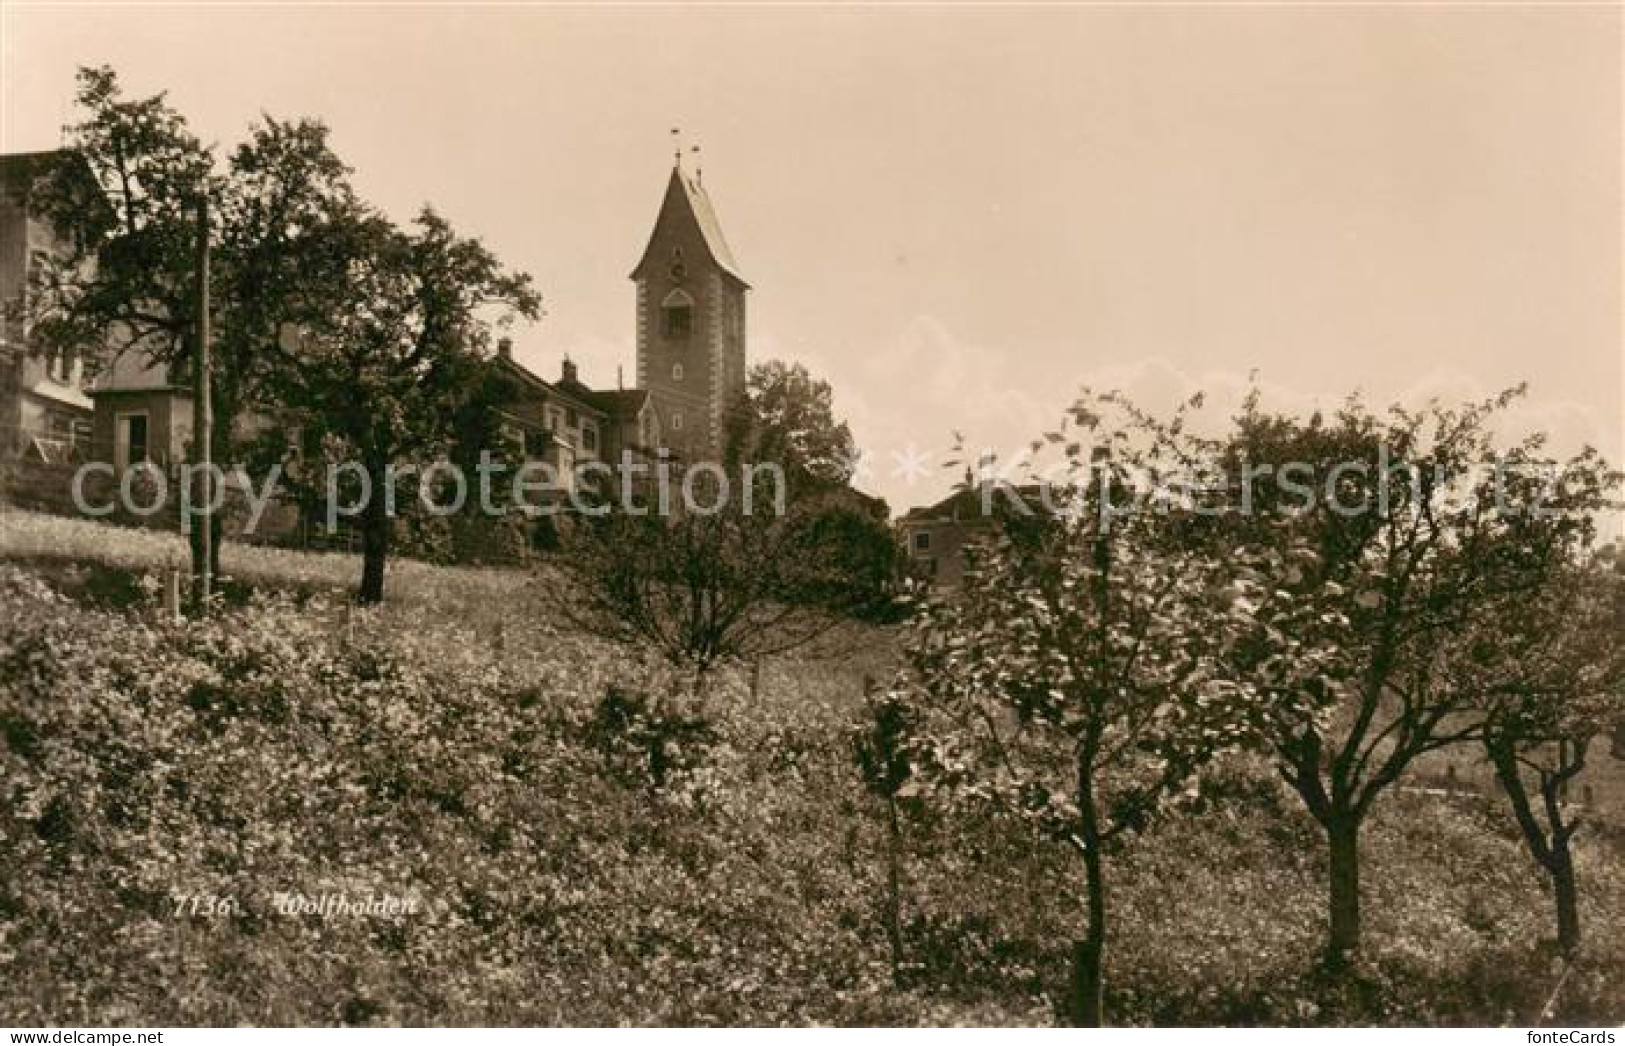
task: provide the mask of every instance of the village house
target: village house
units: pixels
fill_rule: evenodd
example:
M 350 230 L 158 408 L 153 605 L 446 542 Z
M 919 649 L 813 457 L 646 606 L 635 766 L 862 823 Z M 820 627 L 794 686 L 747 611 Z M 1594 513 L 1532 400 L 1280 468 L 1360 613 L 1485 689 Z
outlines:
M 982 512 L 981 493 L 976 490 L 960 490 L 934 504 L 910 509 L 895 524 L 904 549 L 905 560 L 915 574 L 932 585 L 955 588 L 961 584 L 965 565 L 964 554 L 966 545 L 991 531 L 992 518 Z
M 167 469 L 186 461 L 193 430 L 192 394 L 189 379 L 171 374 L 169 367 L 126 352 L 112 360 L 87 391 L 95 406 L 92 445 L 96 451 L 95 460 L 109 462 L 119 471 L 148 462 Z
M 1030 485 L 991 487 L 983 485 L 960 489 L 936 503 L 911 509 L 898 519 L 895 525 L 906 563 L 917 577 L 937 587 L 956 588 L 963 584 L 967 547 L 992 535 L 1001 510 L 1042 512 L 1043 503 L 1038 486 Z
M 648 392 L 640 389 L 595 390 L 580 380 L 577 364 L 565 357 L 558 381 L 549 382 L 513 359 L 511 341 L 503 338 L 491 366 L 508 379 L 508 401 L 501 409 L 503 428 L 523 450 L 525 460 L 547 464 L 558 479 L 558 495 L 568 493 L 580 466 L 595 460 L 619 466 L 623 459 L 646 463 L 658 458 L 659 426 Z
M 91 444 L 93 405 L 85 387 L 83 353 L 63 352 L 45 358 L 32 353 L 24 324 L 8 315 L 0 323 L 0 458 L 21 457 L 39 463 L 67 462 L 83 455 Z M 62 247 L 58 232 L 29 204 L 36 178 L 55 168 L 64 154 L 58 151 L 0 155 L 0 305 L 22 299 L 37 268 Z

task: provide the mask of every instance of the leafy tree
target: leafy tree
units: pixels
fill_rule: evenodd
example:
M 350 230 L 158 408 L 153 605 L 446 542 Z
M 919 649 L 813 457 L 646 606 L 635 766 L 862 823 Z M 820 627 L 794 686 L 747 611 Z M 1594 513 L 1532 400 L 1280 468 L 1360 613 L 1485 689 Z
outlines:
M 330 150 L 326 126 L 311 120 L 284 122 L 265 116 L 229 155 L 224 174 L 215 174 L 213 154 L 191 134 L 184 118 L 160 95 L 128 100 L 111 68 L 80 69 L 77 101 L 86 116 L 71 131 L 76 144 L 42 180 L 33 199 L 44 217 L 62 233 L 66 249 L 41 260 L 22 308 L 39 351 L 79 351 L 92 375 L 124 355 L 167 369 L 172 383 L 185 383 L 197 353 L 197 202 L 206 195 L 211 215 L 212 445 L 215 460 L 231 462 L 247 411 L 268 407 L 260 389 L 265 367 L 310 295 L 325 292 L 331 273 L 324 237 L 332 214 L 354 205 L 348 169 Z M 220 519 L 215 516 L 212 570 L 218 573 Z
M 827 498 L 788 504 L 780 515 L 765 498 L 744 512 L 742 495 L 735 494 L 716 512 L 690 512 L 677 505 L 667 516 L 649 508 L 627 511 L 618 505 L 601 516 L 573 518 L 562 529 L 561 553 L 556 563 L 565 592 L 559 603 L 579 626 L 612 640 L 651 647 L 672 663 L 690 666 L 702 680 L 721 660 L 757 660 L 803 649 L 835 637 L 870 598 L 865 586 L 853 584 L 822 525 L 830 506 Z
M 1325 672 L 1267 685 L 1268 700 L 1290 714 L 1270 717 L 1277 768 L 1326 835 L 1328 850 L 1328 966 L 1339 969 L 1358 946 L 1361 935 L 1359 831 L 1374 802 L 1424 753 L 1482 736 L 1475 700 L 1441 671 L 1440 650 L 1479 629 L 1494 630 L 1496 609 L 1539 588 L 1543 560 L 1529 545 L 1537 531 L 1545 544 L 1584 527 L 1600 502 L 1596 468 L 1580 463 L 1572 485 L 1546 492 L 1540 484 L 1508 481 L 1517 472 L 1495 466 L 1524 459 L 1539 445 L 1535 439 L 1498 456 L 1493 426 L 1518 389 L 1482 403 L 1412 412 L 1394 408 L 1380 418 L 1353 400 L 1329 420 L 1318 414 L 1306 420 L 1265 414 L 1252 397 L 1239 419 L 1225 459 L 1243 510 L 1232 514 L 1238 543 L 1275 547 L 1290 569 L 1272 580 L 1267 601 L 1305 647 L 1326 652 Z M 1244 645 L 1237 650 L 1245 663 L 1256 663 L 1269 652 Z
M 778 465 L 783 475 L 787 499 L 797 503 L 798 514 L 804 518 L 805 543 L 817 548 L 827 567 L 827 581 L 808 585 L 837 589 L 814 597 L 844 603 L 853 614 L 880 620 L 895 620 L 898 608 L 894 597 L 901 564 L 900 550 L 888 524 L 889 511 L 883 501 L 858 494 L 849 487 L 859 457 L 848 425 L 833 415 L 833 391 L 828 382 L 812 376 L 804 366 L 770 359 L 751 368 L 743 395 L 730 409 L 725 427 L 723 461 L 732 475 L 762 464 Z
M 1549 878 L 1553 890 L 1559 950 L 1571 958 L 1580 950 L 1581 930 L 1572 842 L 1582 823 L 1568 802 L 1568 785 L 1584 770 L 1594 741 L 1625 721 L 1625 653 L 1619 642 L 1625 608 L 1625 578 L 1601 557 L 1578 562 L 1558 548 L 1553 569 L 1541 589 L 1501 606 L 1495 625 L 1465 637 L 1451 662 L 1457 685 L 1485 703 L 1483 746 L 1533 858 Z
M 76 144 L 36 185 L 30 203 L 62 234 L 64 251 L 43 258 L 34 268 L 24 313 L 36 344 L 46 351 L 81 351 L 91 374 L 120 352 L 136 350 L 150 359 L 183 367 L 192 360 L 196 321 L 196 206 L 200 197 L 220 190 L 211 177 L 212 157 L 162 95 L 127 100 L 112 69 L 80 68 L 76 101 L 85 114 L 84 121 L 70 129 Z
M 215 367 L 214 400 L 217 445 L 232 448 L 244 410 L 258 408 L 274 412 L 280 405 L 268 392 L 266 377 L 279 353 L 309 314 L 312 303 L 330 300 L 338 255 L 342 256 L 343 218 L 360 206 L 350 183 L 351 170 L 330 149 L 326 125 L 310 120 L 283 122 L 267 116 L 250 128 L 249 137 L 231 153 L 219 206 L 219 225 L 214 252 Z
M 86 376 L 94 376 L 124 352 L 170 368 L 172 381 L 181 382 L 195 357 L 198 316 L 196 261 L 200 232 L 196 215 L 200 201 L 217 202 L 222 185 L 210 175 L 214 159 L 161 94 L 142 99 L 125 99 L 113 70 L 105 67 L 79 69 L 76 100 L 86 118 L 71 130 L 77 144 L 37 180 L 30 204 L 57 232 L 61 249 L 38 257 L 30 270 L 28 293 L 7 308 L 30 329 L 34 351 L 45 354 L 71 353 L 81 358 Z M 202 563 L 201 534 L 193 532 L 193 570 L 199 574 L 218 565 Z M 223 366 L 216 381 L 227 396 L 236 383 Z M 231 423 L 227 411 L 216 411 L 216 425 Z
M 887 847 L 886 888 L 883 916 L 894 983 L 901 978 L 903 959 L 901 921 L 901 873 L 903 838 L 900 802 L 913 772 L 910 750 L 918 728 L 914 707 L 897 689 L 875 690 L 866 676 L 863 715 L 854 732 L 854 756 L 866 789 L 883 804 L 886 812 Z
M 744 395 L 729 409 L 721 463 L 709 475 L 697 466 L 670 465 L 666 503 L 663 516 L 654 505 L 604 504 L 602 516 L 574 520 L 564 530 L 559 573 L 571 594 L 561 600 L 582 627 L 615 640 L 649 645 L 670 661 L 692 667 L 700 679 L 719 661 L 732 658 L 754 660 L 808 647 L 834 637 L 854 615 L 881 615 L 889 606 L 896 554 L 883 503 L 856 493 L 846 485 L 856 456 L 848 429 L 831 415 L 831 388 L 801 367 L 771 362 L 753 368 Z M 693 489 L 698 512 L 677 496 L 681 488 Z
M 1253 736 L 1267 707 L 1254 699 L 1254 685 L 1234 670 L 1233 646 L 1256 629 L 1261 587 L 1237 569 L 1246 557 L 1210 555 L 1206 535 L 1217 522 L 1193 504 L 1151 501 L 1204 451 L 1184 433 L 1184 412 L 1161 424 L 1114 397 L 1085 397 L 1072 412 L 1095 447 L 1092 461 L 1081 439 L 1067 445 L 1059 477 L 1050 477 L 1045 508 L 1027 516 L 1007 497 L 995 498 L 1000 524 L 986 545 L 972 549 L 962 592 L 924 604 L 909 645 L 913 681 L 926 714 L 921 771 L 935 789 L 1023 816 L 1049 837 L 1075 849 L 1082 862 L 1088 931 L 1075 945 L 1069 1016 L 1083 1026 L 1101 1023 L 1108 922 L 1108 856 L 1189 788 L 1195 774 L 1212 756 Z M 1313 657 L 1282 660 L 1293 671 L 1313 671 Z
M 795 489 L 807 484 L 845 485 L 851 478 L 859 456 L 848 426 L 834 417 L 832 388 L 826 381 L 813 377 L 803 365 L 769 360 L 751 367 L 742 396 L 731 406 L 725 423 L 724 458 L 730 462 L 773 462 L 781 464 Z
M 886 503 L 838 487 L 809 510 L 804 529 L 805 545 L 822 557 L 823 568 L 805 579 L 798 597 L 840 606 L 853 617 L 876 623 L 895 623 L 906 615 L 906 608 L 899 597 L 904 560 L 898 541 L 889 524 Z
M 456 440 L 459 410 L 480 388 L 479 380 L 489 355 L 491 327 L 539 315 L 540 301 L 526 274 L 507 271 L 479 241 L 458 236 L 433 210 L 424 208 L 410 229 L 400 229 L 376 212 L 358 206 L 333 217 L 325 231 L 329 262 L 336 270 L 329 295 L 305 299 L 296 340 L 278 347 L 269 380 L 294 430 L 303 436 L 305 457 L 331 465 L 343 460 L 359 466 L 355 490 L 343 494 L 358 501 L 364 565 L 357 598 L 367 604 L 383 599 L 385 566 L 390 546 L 397 478 L 412 492 L 423 467 L 447 452 Z
M 460 563 L 514 563 L 530 556 L 534 540 L 535 519 L 520 507 L 507 503 L 500 478 L 509 477 L 527 462 L 522 434 L 512 426 L 510 412 L 522 395 L 517 379 L 502 367 L 486 366 L 471 378 L 452 416 L 447 458 L 468 479 L 468 493 L 463 511 L 437 521 L 446 529 L 447 560 Z M 478 478 L 481 468 L 490 468 L 494 477 L 489 504 L 482 504 Z

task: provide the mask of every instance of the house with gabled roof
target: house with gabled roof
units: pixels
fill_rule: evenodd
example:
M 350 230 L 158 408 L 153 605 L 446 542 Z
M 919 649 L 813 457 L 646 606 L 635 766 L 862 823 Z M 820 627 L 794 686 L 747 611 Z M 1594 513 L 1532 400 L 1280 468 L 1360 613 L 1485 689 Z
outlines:
M 92 403 L 86 391 L 84 352 L 61 351 L 45 356 L 33 350 L 24 323 L 8 315 L 0 323 L 0 457 L 19 455 L 46 464 L 64 463 L 85 453 L 91 438 Z M 0 155 L 0 309 L 21 302 L 37 269 L 64 248 L 61 235 L 30 201 L 37 181 L 74 166 L 63 162 L 77 156 L 68 149 Z M 93 184 L 86 169 L 87 193 Z
M 594 460 L 618 466 L 626 457 L 635 462 L 648 462 L 658 456 L 659 428 L 647 390 L 632 389 L 595 390 L 580 380 L 577 363 L 565 357 L 558 381 L 548 381 L 513 358 L 511 342 L 501 339 L 492 366 L 509 379 L 507 402 L 499 408 L 506 428 L 524 448 L 526 460 L 546 462 L 556 470 L 562 482 L 572 476 L 579 465 Z
M 957 587 L 962 583 L 966 566 L 966 551 L 969 546 L 992 535 L 1003 512 L 1025 513 L 1046 511 L 1040 488 L 1034 485 L 1011 485 L 989 482 L 960 488 L 936 503 L 911 509 L 893 524 L 903 546 L 903 554 L 913 573 L 931 584 L 946 587 Z

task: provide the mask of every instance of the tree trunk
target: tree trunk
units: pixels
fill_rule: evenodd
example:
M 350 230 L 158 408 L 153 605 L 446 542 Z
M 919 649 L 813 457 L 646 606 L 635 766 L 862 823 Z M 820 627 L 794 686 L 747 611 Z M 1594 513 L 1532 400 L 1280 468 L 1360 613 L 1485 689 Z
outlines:
M 1070 1016 L 1077 1027 L 1102 1027 L 1104 1018 L 1103 994 L 1106 933 L 1106 902 L 1100 826 L 1093 793 L 1092 757 L 1081 754 L 1078 761 L 1077 788 L 1081 821 L 1079 842 L 1085 866 L 1085 882 L 1088 922 L 1085 937 L 1075 943 L 1070 1001 Z
M 392 521 L 387 514 L 385 500 L 381 494 L 381 482 L 374 486 L 372 495 L 368 500 L 362 514 L 363 570 L 357 602 L 368 605 L 379 603 L 383 600 L 385 567 Z
M 1077 1027 L 1102 1027 L 1104 1018 L 1103 996 L 1105 945 L 1105 890 L 1099 844 L 1097 839 L 1092 845 L 1087 845 L 1084 854 L 1088 915 L 1088 926 L 1084 938 L 1075 943 L 1071 992 L 1071 1015 Z
M 894 985 L 900 983 L 903 951 L 900 920 L 901 894 L 901 828 L 896 797 L 888 797 L 888 859 L 886 924 Z
M 1559 950 L 1565 957 L 1573 957 L 1579 949 L 1581 938 L 1571 840 L 1579 822 L 1566 823 L 1561 796 L 1564 784 L 1583 770 L 1588 741 L 1558 741 L 1556 769 L 1537 771 L 1545 819 L 1544 825 L 1530 800 L 1530 793 L 1519 767 L 1517 740 L 1513 735 L 1492 735 L 1487 738 L 1486 750 L 1532 855 L 1550 878 L 1554 892 Z
M 1360 897 L 1358 837 L 1359 819 L 1351 813 L 1337 813 L 1325 823 L 1329 846 L 1329 933 L 1325 959 L 1328 969 L 1341 969 L 1358 949 L 1360 936 Z
M 1573 958 L 1579 950 L 1581 935 L 1577 901 L 1577 883 L 1568 839 L 1559 833 L 1552 846 L 1547 863 L 1553 886 L 1558 928 L 1558 942 L 1561 953 L 1568 958 Z

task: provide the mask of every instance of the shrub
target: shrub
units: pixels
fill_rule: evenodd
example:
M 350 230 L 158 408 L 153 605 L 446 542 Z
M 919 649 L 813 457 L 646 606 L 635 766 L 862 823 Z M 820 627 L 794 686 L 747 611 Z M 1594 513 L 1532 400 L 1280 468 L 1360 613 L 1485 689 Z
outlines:
M 656 789 L 664 787 L 675 774 L 696 769 L 717 738 L 713 729 L 701 714 L 686 714 L 669 700 L 651 698 L 648 692 L 610 684 L 597 704 L 591 732 L 592 742 L 609 757 L 617 772 Z
M 1053 881 L 1065 859 L 1016 824 L 964 817 L 949 823 L 904 803 L 905 950 L 921 967 L 895 987 L 873 901 L 883 888 L 885 832 L 851 763 L 856 671 L 876 671 L 887 656 L 884 633 L 844 672 L 771 662 L 754 697 L 743 672 L 720 669 L 707 704 L 705 757 L 669 774 L 654 803 L 645 779 L 622 775 L 593 741 L 606 695 L 658 692 L 648 666 L 574 633 L 549 631 L 522 578 L 424 572 L 425 601 L 356 612 L 343 594 L 256 592 L 212 622 L 171 625 L 140 604 L 114 610 L 80 603 L 36 573 L 0 561 L 0 1021 L 19 1026 L 58 1024 L 1029 1024 L 1049 1022 L 1076 916 L 1067 906 L 1036 904 L 1033 884 Z M 1312 979 L 1324 868 L 1297 836 L 1313 830 L 1291 804 L 1273 812 L 1258 799 L 1271 786 L 1242 767 L 1203 815 L 1153 828 L 1121 863 L 1113 1009 L 1123 1023 L 1527 1023 L 1556 983 L 1545 956 L 1517 943 L 1547 919 L 1539 881 L 1498 810 L 1405 795 L 1377 808 L 1368 841 L 1372 958 L 1360 992 L 1334 997 Z M 1620 1021 L 1625 945 L 1601 935 L 1559 995 L 1555 1022 Z M 1580 845 L 1587 920 L 1602 928 L 1625 920 L 1625 876 L 1617 847 L 1600 834 Z M 340 918 L 278 914 L 273 893 L 391 894 L 418 902 L 412 916 Z M 510 618 L 503 651 L 485 621 L 499 612 Z M 236 910 L 209 913 L 208 898 L 234 898 Z

